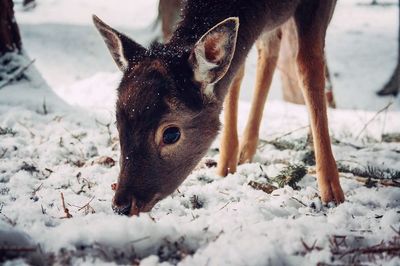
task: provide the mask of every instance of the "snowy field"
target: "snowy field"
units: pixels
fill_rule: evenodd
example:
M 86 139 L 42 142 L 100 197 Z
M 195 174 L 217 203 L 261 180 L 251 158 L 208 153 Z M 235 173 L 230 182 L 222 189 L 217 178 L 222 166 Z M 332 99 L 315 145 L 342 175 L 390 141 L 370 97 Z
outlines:
M 110 204 L 113 193 L 110 186 L 117 179 L 119 150 L 114 114 L 115 89 L 120 77 L 104 45 L 91 24 L 90 14 L 95 13 L 112 25 L 145 43 L 155 37 L 151 25 L 156 16 L 156 1 L 56 0 L 38 0 L 39 4 L 33 11 L 17 11 L 17 20 L 20 25 L 26 52 L 33 59 L 40 74 L 32 67 L 26 73 L 32 80 L 0 88 L 0 250 L 22 257 L 7 261 L 6 265 L 36 264 L 85 265 L 177 265 L 400 265 L 400 98 L 377 98 L 374 93 L 389 77 L 395 65 L 397 9 L 394 5 L 373 7 L 357 4 L 370 2 L 349 0 L 339 2 L 327 39 L 327 53 L 338 103 L 340 109 L 328 111 L 334 151 L 341 173 L 341 181 L 347 201 L 339 206 L 323 206 L 318 198 L 314 168 L 306 141 L 308 120 L 305 107 L 281 102 L 279 77 L 275 79 L 271 96 L 264 114 L 260 146 L 254 163 L 239 166 L 237 173 L 223 178 L 216 176 L 211 163 L 201 163 L 174 194 L 156 205 L 150 213 L 131 218 L 113 215 Z M 239 127 L 243 129 L 249 109 L 257 56 L 253 50 L 248 58 L 240 108 Z M 301 165 L 308 172 L 296 185 L 280 187 L 276 181 L 282 170 L 294 165 Z M 217 139 L 206 157 L 212 162 L 218 159 Z M 72 217 L 66 219 L 65 206 Z

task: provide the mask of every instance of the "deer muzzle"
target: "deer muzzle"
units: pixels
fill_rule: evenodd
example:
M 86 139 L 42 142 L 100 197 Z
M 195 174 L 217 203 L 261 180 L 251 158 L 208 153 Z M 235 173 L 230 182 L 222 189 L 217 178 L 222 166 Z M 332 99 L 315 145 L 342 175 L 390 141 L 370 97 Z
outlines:
M 148 202 L 146 203 L 136 200 L 133 196 L 126 198 L 126 196 L 122 202 L 118 197 L 118 194 L 116 194 L 113 199 L 112 204 L 112 208 L 115 213 L 121 215 L 133 216 L 137 216 L 142 212 L 149 212 L 160 199 L 161 201 L 161 197 L 157 194 Z

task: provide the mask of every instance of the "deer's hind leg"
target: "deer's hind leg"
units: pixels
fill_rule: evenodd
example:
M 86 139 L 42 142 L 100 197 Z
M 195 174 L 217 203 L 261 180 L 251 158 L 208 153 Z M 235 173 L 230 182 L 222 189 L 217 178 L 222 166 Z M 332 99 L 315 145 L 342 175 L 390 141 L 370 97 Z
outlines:
M 295 18 L 299 41 L 299 48 L 297 58 L 297 64 L 300 83 L 309 113 L 313 138 L 316 161 L 317 180 L 322 201 L 327 202 L 335 201 L 336 203 L 340 203 L 344 201 L 344 195 L 340 185 L 338 172 L 335 160 L 332 152 L 329 134 L 326 102 L 324 94 L 324 89 L 325 79 L 324 44 L 325 34 L 330 15 L 334 7 L 335 1 L 331 0 L 319 1 L 321 0 L 310 0 L 300 5 L 295 14 Z
M 257 41 L 256 44 L 258 52 L 258 56 L 256 80 L 255 89 L 252 102 L 251 109 L 245 129 L 242 139 L 240 149 L 240 156 L 239 163 L 251 162 L 256 151 L 259 137 L 259 130 L 265 104 L 272 80 L 274 71 L 277 63 L 282 35 L 281 29 L 280 28 L 270 32 L 266 32 L 261 35 Z
M 224 103 L 224 120 L 223 129 L 220 147 L 220 155 L 218 163 L 217 172 L 218 175 L 223 176 L 236 172 L 238 161 L 239 143 L 237 129 L 237 117 L 239 96 L 241 83 L 244 75 L 244 63 L 238 71 L 229 89 L 228 95 L 226 97 Z

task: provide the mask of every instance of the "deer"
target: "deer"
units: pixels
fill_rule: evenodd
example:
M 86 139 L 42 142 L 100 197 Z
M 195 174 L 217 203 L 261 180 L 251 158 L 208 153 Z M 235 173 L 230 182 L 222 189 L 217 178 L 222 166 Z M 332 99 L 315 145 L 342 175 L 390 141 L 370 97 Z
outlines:
M 296 72 L 296 62 L 297 44 L 298 42 L 295 24 L 293 19 L 290 19 L 282 25 L 279 30 L 280 34 L 280 48 L 278 49 L 278 59 L 276 68 L 279 69 L 282 85 L 283 99 L 288 102 L 305 105 L 304 98 L 300 89 L 299 86 L 298 76 Z M 158 15 L 154 25 L 161 24 L 162 41 L 167 42 L 170 38 L 174 30 L 180 19 L 180 13 L 185 3 L 185 0 L 159 0 L 158 11 Z M 332 108 L 336 108 L 336 103 L 334 98 L 333 89 L 330 72 L 325 58 L 325 94 L 328 106 Z M 263 72 L 263 67 L 265 67 L 263 55 L 267 52 L 268 46 L 267 47 L 268 42 L 264 42 L 261 37 L 256 43 L 257 52 L 259 56 L 258 61 L 258 72 Z M 270 87 L 270 84 L 263 84 L 256 80 L 256 86 L 266 86 Z
M 188 0 L 184 8 L 182 19 L 167 44 L 155 43 L 147 49 L 93 15 L 94 24 L 103 38 L 115 62 L 124 75 L 117 89 L 116 120 L 120 143 L 120 169 L 111 208 L 118 214 L 134 216 L 151 211 L 154 205 L 175 191 L 199 163 L 217 136 L 221 125 L 219 117 L 224 109 L 224 118 L 217 171 L 221 177 L 236 172 L 237 163 L 251 161 L 257 145 L 259 128 L 268 88 L 264 86 L 257 87 L 245 131 L 240 146 L 237 130 L 238 101 L 241 77 L 244 73 L 243 65 L 250 48 L 260 38 L 268 48 L 263 56 L 265 66 L 259 80 L 269 80 L 277 62 L 276 51 L 279 46 L 279 27 L 290 19 L 294 19 L 298 40 L 298 51 L 296 57 L 297 71 L 309 115 L 315 155 L 317 183 L 322 202 L 341 204 L 345 198 L 340 183 L 338 171 L 331 147 L 328 125 L 327 106 L 324 93 L 325 72 L 324 50 L 326 30 L 337 0 L 222 0 L 218 1 L 202 0 Z

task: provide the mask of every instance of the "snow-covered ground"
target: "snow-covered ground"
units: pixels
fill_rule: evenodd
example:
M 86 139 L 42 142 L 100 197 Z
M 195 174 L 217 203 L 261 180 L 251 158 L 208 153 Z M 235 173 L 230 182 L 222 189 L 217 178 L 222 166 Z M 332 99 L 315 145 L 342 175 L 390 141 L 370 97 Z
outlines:
M 287 185 L 268 194 L 249 185 L 255 183 L 266 184 L 290 163 L 301 163 L 307 151 L 303 146 L 308 122 L 305 107 L 280 102 L 279 79 L 275 80 L 273 92 L 264 114 L 261 138 L 269 143 L 262 142 L 254 163 L 239 166 L 237 173 L 222 179 L 214 174 L 214 169 L 202 166 L 191 174 L 178 191 L 155 206 L 151 213 L 132 218 L 116 216 L 109 205 L 113 194 L 110 186 L 116 179 L 119 169 L 118 162 L 119 150 L 114 122 L 114 91 L 120 77 L 101 40 L 91 25 L 90 14 L 95 13 L 111 24 L 144 42 L 154 38 L 149 26 L 156 17 L 156 1 L 56 0 L 40 0 L 37 8 L 29 12 L 16 12 L 27 53 L 36 60 L 35 65 L 57 94 L 51 90 L 31 68 L 28 73 L 34 80 L 0 88 L 0 239 L 0 252 L 4 251 L 6 241 L 11 242 L 15 252 L 26 256 L 31 263 L 83 264 L 198 265 L 269 265 L 364 264 L 400 265 L 399 253 L 371 255 L 374 250 L 400 246 L 400 202 L 399 179 L 383 179 L 400 172 L 400 142 L 390 142 L 381 136 L 400 132 L 399 98 L 377 99 L 373 92 L 385 82 L 394 67 L 396 44 L 396 10 L 395 6 L 377 7 L 359 6 L 357 1 L 340 1 L 328 35 L 327 50 L 331 69 L 334 73 L 335 91 L 339 107 L 371 110 L 329 110 L 330 127 L 334 141 L 334 154 L 342 168 L 341 180 L 347 201 L 336 207 L 322 206 L 318 198 L 313 166 L 307 166 L 308 174 L 298 183 L 299 191 Z M 245 88 L 240 107 L 239 127 L 243 129 L 249 109 L 249 88 Z M 253 51 L 249 58 L 244 87 L 251 87 L 254 79 L 256 56 Z M 346 168 L 357 168 L 378 178 L 374 184 L 348 172 Z M 217 139 L 207 157 L 215 161 L 217 157 Z M 61 192 L 72 218 L 67 219 L 62 206 Z M 9 265 L 23 264 L 22 258 L 5 263 Z M 387 105 L 389 100 L 394 102 L 387 110 L 375 112 Z M 288 146 L 282 150 L 277 147 L 279 143 Z

